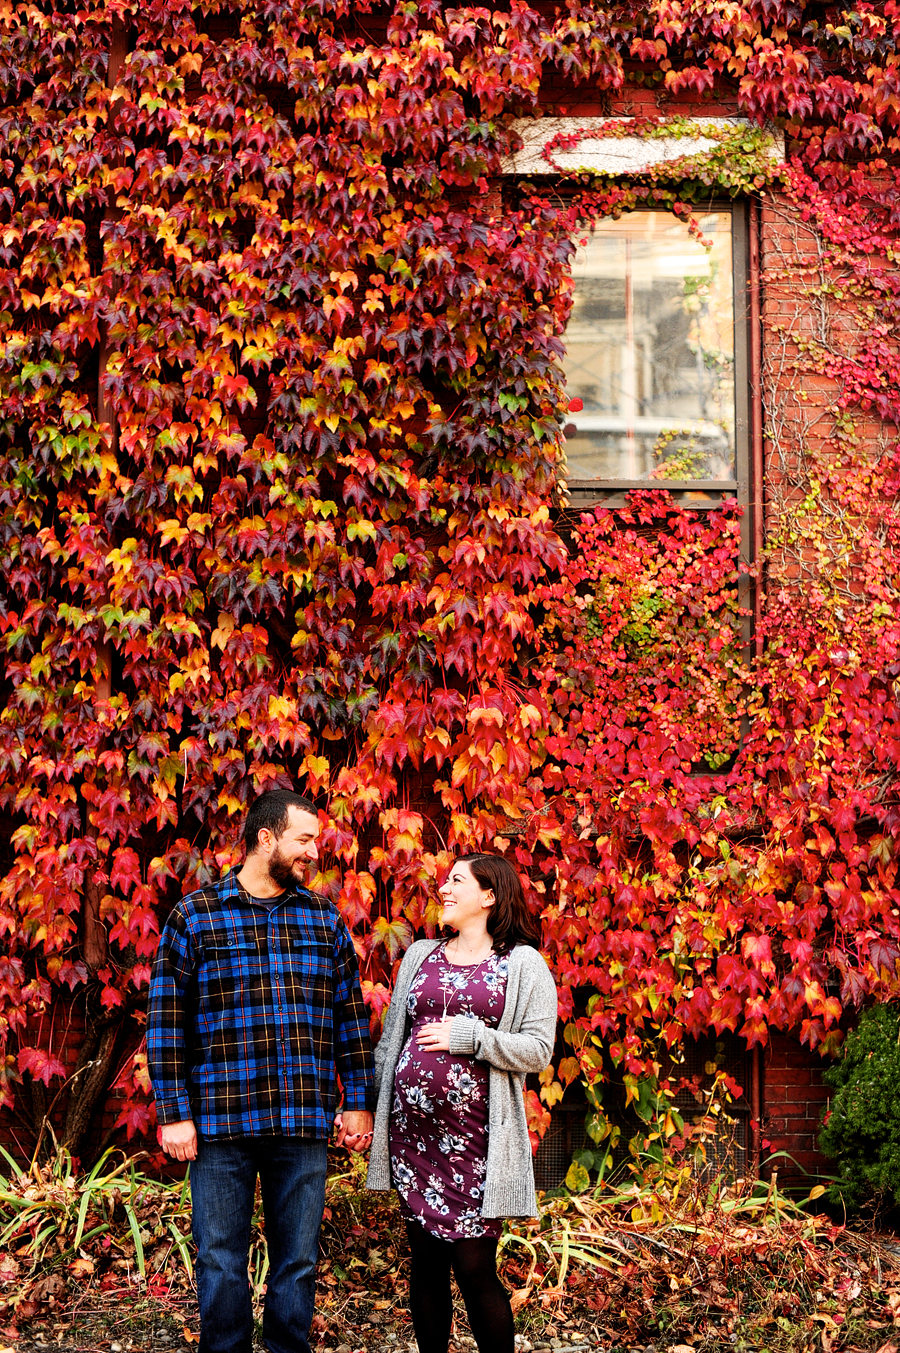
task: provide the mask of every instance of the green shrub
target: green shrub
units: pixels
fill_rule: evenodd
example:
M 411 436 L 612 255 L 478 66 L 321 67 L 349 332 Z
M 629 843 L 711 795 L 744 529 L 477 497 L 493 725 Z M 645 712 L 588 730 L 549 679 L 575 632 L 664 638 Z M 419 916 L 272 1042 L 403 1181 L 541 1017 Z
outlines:
M 824 1080 L 835 1091 L 819 1137 L 821 1149 L 838 1163 L 839 1178 L 829 1191 L 832 1198 L 853 1210 L 868 1202 L 889 1201 L 900 1204 L 900 1009 L 890 1004 L 864 1010 L 857 1028 L 848 1035 L 840 1060 L 825 1072 Z

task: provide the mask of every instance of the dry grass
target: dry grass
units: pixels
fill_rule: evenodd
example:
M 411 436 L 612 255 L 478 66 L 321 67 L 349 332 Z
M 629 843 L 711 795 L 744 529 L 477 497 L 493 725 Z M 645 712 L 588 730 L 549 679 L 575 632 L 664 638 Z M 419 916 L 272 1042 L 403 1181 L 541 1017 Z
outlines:
M 682 1353 L 754 1348 L 772 1353 L 834 1353 L 835 1349 L 896 1352 L 900 1337 L 900 1248 L 890 1235 L 846 1227 L 786 1200 L 775 1185 L 709 1181 L 686 1169 L 664 1171 L 654 1184 L 604 1185 L 592 1192 L 545 1199 L 540 1220 L 509 1225 L 501 1242 L 502 1274 L 513 1292 L 518 1326 L 529 1341 L 564 1336 L 607 1349 L 653 1347 Z M 17 1353 L 39 1348 L 108 1350 L 114 1341 L 124 1350 L 192 1349 L 197 1338 L 189 1233 L 189 1196 L 186 1187 L 141 1176 L 136 1162 L 105 1157 L 89 1176 L 78 1178 L 64 1152 L 49 1166 L 20 1175 L 11 1161 L 0 1187 L 0 1331 Z M 412 1337 L 406 1309 L 405 1246 L 396 1207 L 361 1188 L 361 1165 L 334 1170 L 328 1183 L 315 1333 L 319 1349 L 405 1349 Z M 266 1265 L 264 1228 L 256 1218 L 250 1272 L 257 1306 L 264 1292 Z M 466 1347 L 466 1324 L 460 1316 L 457 1344 Z

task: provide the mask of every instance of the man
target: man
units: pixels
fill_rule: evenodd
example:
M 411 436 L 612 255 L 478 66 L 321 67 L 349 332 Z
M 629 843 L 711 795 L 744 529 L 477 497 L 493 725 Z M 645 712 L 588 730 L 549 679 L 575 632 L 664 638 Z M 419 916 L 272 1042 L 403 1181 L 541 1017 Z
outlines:
M 163 931 L 151 981 L 147 1043 L 163 1151 L 190 1163 L 201 1329 L 199 1353 L 251 1353 L 253 1326 L 247 1267 L 256 1178 L 260 1178 L 270 1265 L 262 1333 L 270 1353 L 309 1353 L 319 1227 L 323 1213 L 327 1143 L 334 1124 L 337 1144 L 359 1151 L 371 1145 L 372 1066 L 368 1027 L 352 940 L 331 904 L 307 890 L 300 882 L 317 859 L 318 817 L 314 803 L 296 793 L 281 790 L 265 793 L 251 805 L 245 825 L 246 861 L 241 870 L 187 896 L 174 909 Z M 343 1091 L 342 1109 L 336 1116 L 337 1074 Z

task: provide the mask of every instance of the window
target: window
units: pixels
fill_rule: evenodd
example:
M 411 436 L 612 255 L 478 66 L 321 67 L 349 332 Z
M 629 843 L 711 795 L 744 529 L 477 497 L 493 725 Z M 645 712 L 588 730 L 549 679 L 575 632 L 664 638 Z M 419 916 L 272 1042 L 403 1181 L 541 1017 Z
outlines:
M 664 486 L 687 505 L 710 508 L 728 496 L 747 501 L 747 393 L 746 348 L 742 325 L 734 321 L 746 291 L 746 249 L 742 207 L 730 205 L 705 210 L 697 216 L 709 248 L 692 236 L 683 220 L 663 210 L 641 210 L 599 222 L 578 249 L 574 264 L 575 294 L 566 340 L 565 374 L 569 398 L 575 403 L 564 431 L 571 506 L 603 501 L 612 506 L 628 488 Z
M 753 1147 L 750 1120 L 751 1056 L 741 1038 L 726 1030 L 719 1037 L 712 1033 L 696 1038 L 686 1038 L 675 1059 L 663 1063 L 662 1076 L 695 1081 L 701 1091 L 710 1089 L 715 1069 L 734 1077 L 745 1093 L 739 1100 L 722 1103 L 715 1130 L 705 1141 L 705 1161 L 699 1173 L 712 1178 L 720 1169 L 741 1178 L 753 1163 Z M 590 1109 L 580 1081 L 567 1089 L 563 1103 L 554 1107 L 547 1134 L 540 1141 L 534 1160 L 537 1188 L 552 1189 L 561 1187 L 575 1152 L 590 1151 L 601 1159 L 608 1147 L 595 1145 L 587 1135 L 586 1122 Z M 607 1177 L 628 1163 L 627 1141 L 643 1127 L 633 1107 L 629 1107 L 623 1081 L 616 1071 L 608 1067 L 608 1078 L 603 1086 L 602 1101 L 607 1117 L 623 1134 L 612 1154 L 612 1166 L 606 1170 Z M 702 1118 L 706 1101 L 684 1088 L 674 1096 L 674 1108 L 689 1123 Z

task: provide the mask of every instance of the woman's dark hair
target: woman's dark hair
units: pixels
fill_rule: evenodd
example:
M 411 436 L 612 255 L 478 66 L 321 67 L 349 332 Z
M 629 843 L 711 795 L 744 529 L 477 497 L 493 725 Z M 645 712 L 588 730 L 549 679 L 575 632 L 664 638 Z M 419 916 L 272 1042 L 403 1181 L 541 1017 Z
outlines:
M 456 863 L 465 863 L 482 890 L 494 892 L 494 902 L 487 914 L 487 929 L 493 940 L 493 949 L 498 952 L 505 952 L 522 943 L 540 950 L 542 941 L 540 921 L 531 911 L 527 903 L 519 876 L 508 860 L 499 854 L 487 853 L 470 853 L 458 857 Z
M 314 802 L 307 797 L 290 790 L 278 789 L 264 792 L 250 806 L 244 826 L 244 839 L 248 853 L 252 853 L 257 847 L 259 834 L 262 829 L 270 830 L 276 839 L 280 837 L 288 826 L 288 810 L 293 807 L 317 816 L 318 810 Z

